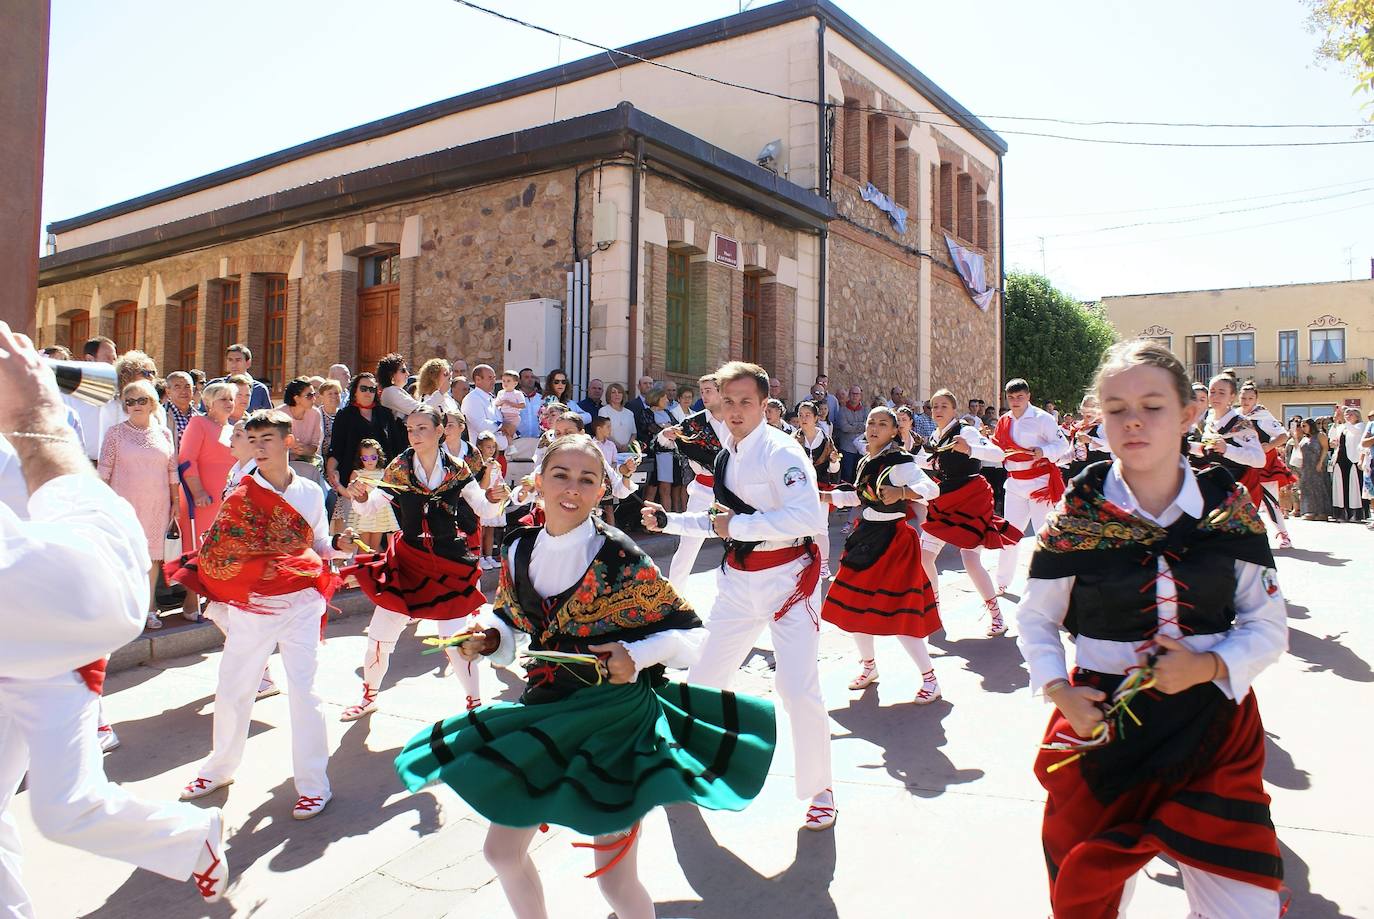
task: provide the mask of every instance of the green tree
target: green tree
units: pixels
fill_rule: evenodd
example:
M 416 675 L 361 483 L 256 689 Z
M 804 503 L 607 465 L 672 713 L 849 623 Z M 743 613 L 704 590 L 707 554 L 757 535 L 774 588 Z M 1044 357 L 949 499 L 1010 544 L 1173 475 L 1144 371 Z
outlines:
M 1355 93 L 1374 93 L 1374 0 L 1306 0 L 1310 10 L 1309 27 L 1323 38 L 1317 52 L 1318 57 L 1342 65 L 1354 76 L 1356 82 Z
M 1022 377 L 1028 381 L 1037 405 L 1051 399 L 1064 411 L 1073 411 L 1090 384 L 1104 352 L 1116 339 L 1115 331 L 1097 307 L 1085 305 L 1058 289 L 1046 278 L 1038 274 L 1013 272 L 1008 274 L 1006 288 L 1006 331 L 1004 375 L 1007 379 Z

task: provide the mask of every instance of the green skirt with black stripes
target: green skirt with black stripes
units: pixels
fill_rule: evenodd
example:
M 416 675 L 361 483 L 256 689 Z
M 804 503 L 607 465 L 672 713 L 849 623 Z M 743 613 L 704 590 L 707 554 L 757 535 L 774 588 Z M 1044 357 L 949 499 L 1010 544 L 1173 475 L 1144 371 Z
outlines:
M 397 773 L 411 792 L 442 780 L 492 823 L 516 827 L 557 824 L 587 835 L 603 835 L 625 830 L 656 806 L 687 801 L 712 810 L 742 810 L 762 789 L 777 740 L 774 706 L 765 700 L 678 682 L 667 682 L 655 688 L 643 677 L 634 683 L 590 686 L 557 701 L 540 704 L 496 703 L 437 723 L 414 737 L 394 761 Z

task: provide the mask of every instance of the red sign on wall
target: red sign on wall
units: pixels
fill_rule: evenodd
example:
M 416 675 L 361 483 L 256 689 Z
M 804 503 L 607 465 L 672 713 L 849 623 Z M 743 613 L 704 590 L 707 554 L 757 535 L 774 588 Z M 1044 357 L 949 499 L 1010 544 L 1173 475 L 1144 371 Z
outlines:
M 715 249 L 715 261 L 732 268 L 740 268 L 739 244 L 737 240 L 728 237 L 717 235 Z

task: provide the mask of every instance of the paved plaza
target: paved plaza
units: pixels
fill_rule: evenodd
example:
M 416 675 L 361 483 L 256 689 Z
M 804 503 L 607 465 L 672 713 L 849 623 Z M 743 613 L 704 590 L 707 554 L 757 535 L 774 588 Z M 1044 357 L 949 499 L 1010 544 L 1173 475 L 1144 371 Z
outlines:
M 1038 833 L 1043 795 L 1029 767 L 1049 709 L 1032 695 L 1013 639 L 985 639 L 980 605 L 950 552 L 945 557 L 942 612 L 947 629 L 932 640 L 945 700 L 923 709 L 910 703 L 920 678 L 895 641 L 879 640 L 880 682 L 862 693 L 846 690 L 856 659 L 845 633 L 823 630 L 821 674 L 832 720 L 839 821 L 830 834 L 799 831 L 804 805 L 792 796 L 792 757 L 784 724 L 769 784 L 745 813 L 708 813 L 684 806 L 654 812 L 645 821 L 641 866 L 661 917 L 792 919 L 930 917 L 1044 917 L 1049 913 Z M 245 766 L 233 786 L 204 800 L 225 807 L 234 877 L 226 901 L 207 910 L 215 917 L 363 919 L 508 916 L 502 893 L 480 851 L 486 825 L 446 786 L 410 796 L 396 780 L 391 761 L 405 740 L 461 704 L 457 683 L 443 674 L 444 655 L 422 655 L 420 641 L 404 638 L 394 656 L 381 711 L 355 724 L 339 724 L 336 713 L 356 699 L 366 616 L 355 615 L 332 623 L 321 655 L 320 686 L 329 714 L 334 800 L 317 820 L 293 822 L 287 699 L 281 696 L 257 702 Z M 1279 553 L 1280 580 L 1290 605 L 1290 652 L 1256 684 L 1269 741 L 1266 773 L 1296 919 L 1374 916 L 1374 799 L 1369 782 L 1374 685 L 1371 571 L 1374 535 L 1362 527 L 1297 521 L 1291 524 L 1297 549 Z M 104 703 L 124 745 L 105 759 L 108 775 L 145 799 L 173 798 L 208 751 L 218 652 L 156 659 L 110 677 Z M 23 793 L 14 809 L 26 847 L 26 877 L 41 917 L 184 918 L 202 913 L 194 888 L 48 842 L 35 833 Z M 608 915 L 575 834 L 557 828 L 537 838 L 534 859 L 544 877 L 551 914 L 559 919 L 603 919 Z M 1156 859 L 1138 886 L 1130 917 L 1182 917 L 1187 913 L 1176 867 Z M 771 694 L 771 655 L 766 634 L 736 682 L 740 691 Z M 717 548 L 700 560 L 689 595 L 703 612 L 710 610 Z M 484 693 L 514 700 L 522 686 L 516 673 L 485 669 Z M 664 566 L 674 540 L 658 536 L 650 548 Z

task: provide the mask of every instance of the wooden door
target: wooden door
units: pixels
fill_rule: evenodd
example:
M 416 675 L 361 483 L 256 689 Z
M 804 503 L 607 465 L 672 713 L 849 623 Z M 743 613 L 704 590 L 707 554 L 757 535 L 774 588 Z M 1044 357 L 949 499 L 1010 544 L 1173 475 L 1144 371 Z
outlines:
M 397 350 L 399 339 L 399 307 L 400 293 L 398 284 L 363 289 L 359 293 L 358 347 L 358 371 L 374 371 L 379 359 Z

